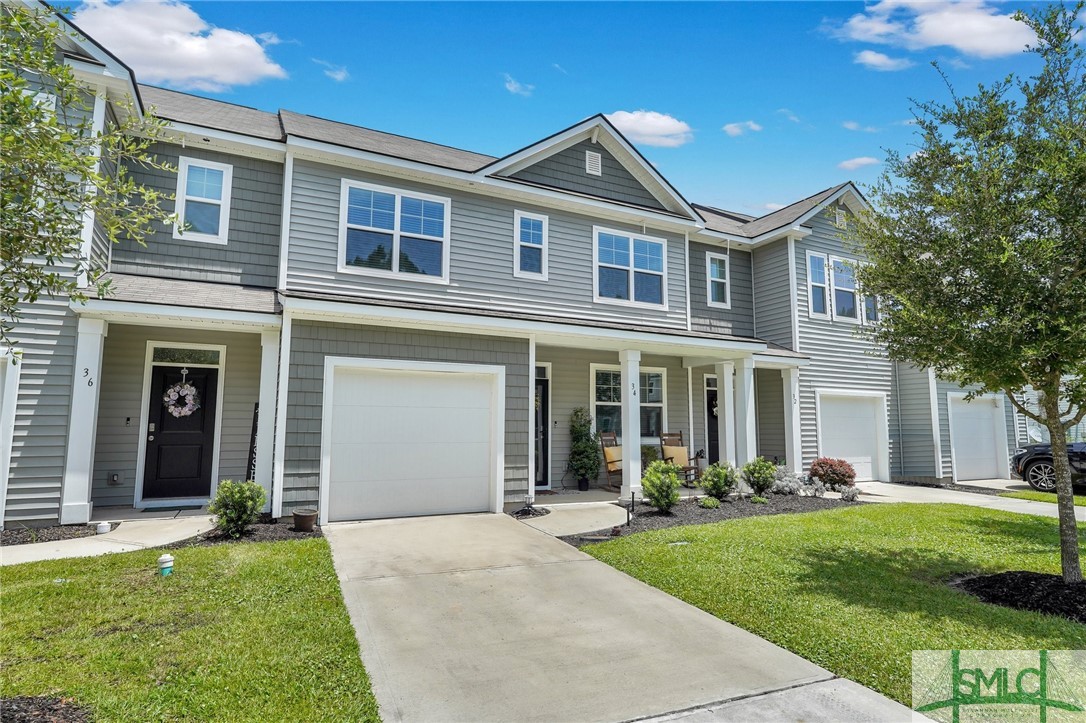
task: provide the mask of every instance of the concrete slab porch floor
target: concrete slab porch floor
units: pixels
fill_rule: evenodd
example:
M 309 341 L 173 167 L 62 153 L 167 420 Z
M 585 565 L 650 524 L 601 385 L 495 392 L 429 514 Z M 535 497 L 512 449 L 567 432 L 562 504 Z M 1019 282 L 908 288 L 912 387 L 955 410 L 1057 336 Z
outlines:
M 726 702 L 744 700 L 743 712 L 753 718 L 821 720 L 910 720 L 912 711 L 860 685 L 835 685 L 831 696 L 822 689 L 835 676 L 812 663 L 638 581 L 545 534 L 506 515 L 487 514 L 327 524 L 323 529 L 331 544 L 335 565 L 384 721 L 623 721 L 698 709 L 706 716 L 721 713 Z M 757 700 L 764 695 L 767 707 L 760 711 Z M 804 696 L 799 689 L 820 685 Z

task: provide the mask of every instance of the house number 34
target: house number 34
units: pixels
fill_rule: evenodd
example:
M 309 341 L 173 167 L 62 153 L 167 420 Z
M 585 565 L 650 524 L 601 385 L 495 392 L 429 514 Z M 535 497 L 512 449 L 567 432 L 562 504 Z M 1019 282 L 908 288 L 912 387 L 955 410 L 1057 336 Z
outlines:
M 89 368 L 83 368 L 83 377 L 87 379 L 87 387 L 94 387 L 94 378 L 89 376 Z

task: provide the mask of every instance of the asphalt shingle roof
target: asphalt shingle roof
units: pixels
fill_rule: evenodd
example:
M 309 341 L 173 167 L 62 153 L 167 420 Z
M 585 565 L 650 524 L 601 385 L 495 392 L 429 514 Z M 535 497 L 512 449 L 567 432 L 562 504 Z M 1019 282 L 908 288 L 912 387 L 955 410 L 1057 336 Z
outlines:
M 111 281 L 112 293 L 104 297 L 105 301 L 130 302 L 274 314 L 280 311 L 276 291 L 272 289 L 239 286 L 230 284 L 183 280 L 115 273 L 107 273 L 102 278 Z
M 151 86 L 142 85 L 138 88 L 145 105 L 154 109 L 156 116 L 167 120 L 235 133 L 268 140 L 280 141 L 284 137 L 278 114 Z

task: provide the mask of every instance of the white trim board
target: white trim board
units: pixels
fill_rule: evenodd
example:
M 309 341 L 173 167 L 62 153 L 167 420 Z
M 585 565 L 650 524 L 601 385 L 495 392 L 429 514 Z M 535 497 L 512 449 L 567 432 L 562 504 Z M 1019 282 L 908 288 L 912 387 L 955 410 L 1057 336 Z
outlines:
M 554 391 L 553 362 L 535 361 L 533 368 L 533 392 L 535 379 L 534 367 L 543 367 L 547 368 L 548 394 L 548 400 L 547 419 L 550 426 L 547 432 L 547 448 L 546 452 L 547 464 L 547 474 L 544 486 L 538 486 L 534 489 L 544 489 L 549 490 L 553 488 L 553 471 L 554 426 L 553 409 Z M 533 438 L 531 456 L 534 461 L 534 440 Z M 532 479 L 534 480 L 534 469 Z
M 4 529 L 4 519 L 6 511 L 6 502 L 15 417 L 18 404 L 18 398 L 21 364 L 14 362 L 22 352 L 18 348 L 0 348 L 0 423 L 0 530 Z

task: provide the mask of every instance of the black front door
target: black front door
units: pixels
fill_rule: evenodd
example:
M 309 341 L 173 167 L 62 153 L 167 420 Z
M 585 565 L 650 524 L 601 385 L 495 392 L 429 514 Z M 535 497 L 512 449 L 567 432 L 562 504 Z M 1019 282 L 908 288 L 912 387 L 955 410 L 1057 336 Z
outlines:
M 153 366 L 148 419 L 143 499 L 209 497 L 211 489 L 218 368 L 187 369 L 179 366 Z
M 537 487 L 547 487 L 549 483 L 549 437 L 550 423 L 548 411 L 549 407 L 549 379 L 536 379 L 535 396 L 535 420 L 536 424 L 535 435 L 535 483 Z
M 718 391 L 715 389 L 706 389 L 706 417 L 707 445 L 707 464 L 717 463 L 720 459 L 719 452 L 718 421 L 717 408 Z

